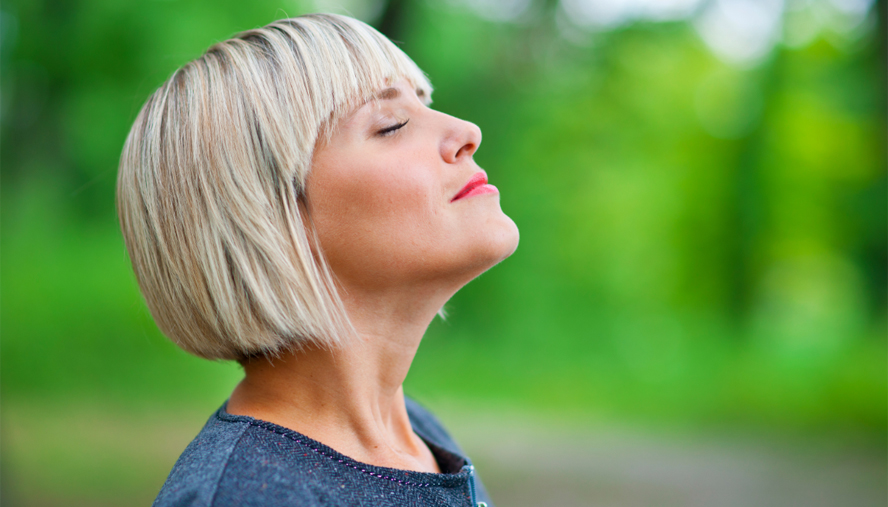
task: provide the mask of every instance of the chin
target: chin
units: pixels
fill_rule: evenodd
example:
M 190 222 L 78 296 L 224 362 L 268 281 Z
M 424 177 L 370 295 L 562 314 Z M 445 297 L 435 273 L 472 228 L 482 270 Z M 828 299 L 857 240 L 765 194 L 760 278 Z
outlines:
M 520 234 L 516 224 L 507 215 L 502 215 L 502 225 L 496 232 L 492 239 L 496 247 L 500 254 L 495 263 L 500 262 L 513 254 L 519 244 Z
M 519 242 L 519 232 L 515 223 L 507 216 L 500 212 L 497 216 L 491 217 L 472 229 L 472 234 L 462 237 L 459 242 L 451 244 L 442 257 L 433 260 L 426 256 L 422 261 L 411 266 L 415 271 L 410 268 L 398 270 L 402 274 L 413 272 L 418 279 L 445 281 L 448 285 L 455 284 L 458 289 L 508 257 L 516 250 Z M 404 264 L 399 263 L 403 268 Z
M 519 232 L 515 223 L 505 214 L 500 214 L 497 218 L 488 222 L 487 226 L 483 228 L 483 237 L 479 238 L 480 248 L 477 257 L 476 272 L 475 276 L 479 275 L 510 256 L 517 248 L 519 241 Z

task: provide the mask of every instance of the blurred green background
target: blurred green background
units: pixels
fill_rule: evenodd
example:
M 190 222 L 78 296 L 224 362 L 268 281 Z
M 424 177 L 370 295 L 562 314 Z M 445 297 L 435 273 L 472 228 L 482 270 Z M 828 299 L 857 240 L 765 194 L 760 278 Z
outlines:
M 406 392 L 431 404 L 509 407 L 557 418 L 693 431 L 743 431 L 859 442 L 885 453 L 888 393 L 886 299 L 888 255 L 888 173 L 886 169 L 886 5 L 868 0 L 618 0 L 351 1 L 109 0 L 8 0 L 0 8 L 0 204 L 0 365 L 2 406 L 0 498 L 4 505 L 136 505 L 150 502 L 179 452 L 240 378 L 238 366 L 195 359 L 176 349 L 157 331 L 138 293 L 118 231 L 113 204 L 117 162 L 126 134 L 145 98 L 178 67 L 221 39 L 280 18 L 318 10 L 349 13 L 378 27 L 410 54 L 435 84 L 434 107 L 480 125 L 485 139 L 476 159 L 500 189 L 502 206 L 522 230 L 516 254 L 465 288 L 448 305 L 449 319 L 432 324 L 407 381 Z

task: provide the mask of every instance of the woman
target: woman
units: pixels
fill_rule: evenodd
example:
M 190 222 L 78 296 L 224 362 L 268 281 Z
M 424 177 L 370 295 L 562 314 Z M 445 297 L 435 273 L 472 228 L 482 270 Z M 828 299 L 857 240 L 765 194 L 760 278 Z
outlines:
M 467 282 L 511 254 L 518 244 L 518 228 L 500 209 L 498 193 L 472 158 L 482 138 L 477 126 L 430 109 L 431 87 L 423 74 L 405 54 L 367 25 L 343 16 L 315 15 L 279 21 L 211 47 L 205 55 L 179 69 L 147 102 L 135 122 L 123 151 L 118 184 L 118 211 L 127 248 L 144 297 L 161 330 L 186 351 L 210 359 L 232 359 L 242 363 L 246 376 L 180 457 L 156 501 L 155 506 L 338 505 L 482 505 L 490 502 L 470 463 L 434 417 L 403 394 L 402 384 L 427 326 L 448 299 Z

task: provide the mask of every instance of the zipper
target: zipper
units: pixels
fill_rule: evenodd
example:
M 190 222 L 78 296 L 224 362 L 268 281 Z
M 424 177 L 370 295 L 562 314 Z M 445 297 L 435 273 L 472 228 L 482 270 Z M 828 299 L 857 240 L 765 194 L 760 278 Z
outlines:
M 469 478 L 469 484 L 471 503 L 472 507 L 487 507 L 486 502 L 476 502 L 475 479 L 474 471 L 475 471 L 474 466 L 469 464 L 462 467 L 462 471 L 468 472 Z

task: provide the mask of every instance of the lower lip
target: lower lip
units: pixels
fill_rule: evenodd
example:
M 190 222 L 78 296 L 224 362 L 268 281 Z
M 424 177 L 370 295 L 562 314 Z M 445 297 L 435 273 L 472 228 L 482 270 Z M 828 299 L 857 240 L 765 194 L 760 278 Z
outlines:
M 494 186 L 490 184 L 484 184 L 478 186 L 474 188 L 470 191 L 462 196 L 456 200 L 461 200 L 469 197 L 486 194 L 491 194 L 498 193 L 498 189 Z

